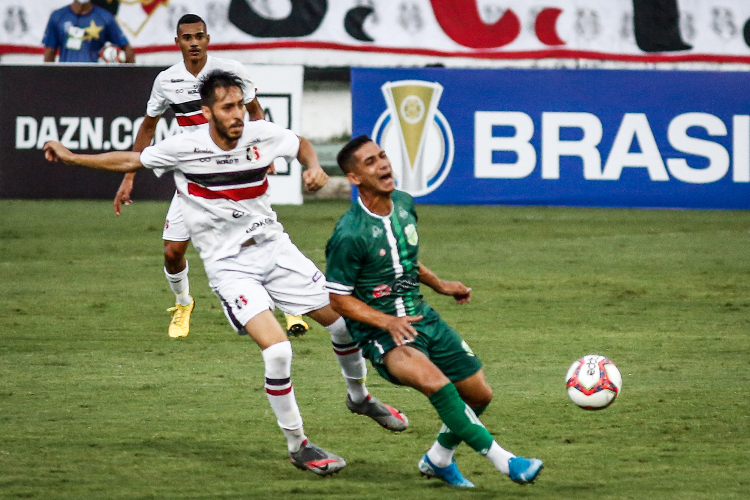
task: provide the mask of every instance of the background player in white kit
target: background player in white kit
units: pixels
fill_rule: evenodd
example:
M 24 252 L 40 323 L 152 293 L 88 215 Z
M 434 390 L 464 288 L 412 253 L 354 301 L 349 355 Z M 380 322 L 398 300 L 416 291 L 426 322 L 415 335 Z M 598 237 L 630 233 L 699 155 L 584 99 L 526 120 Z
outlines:
M 306 169 L 302 174 L 306 188 L 313 190 L 323 187 L 327 178 L 309 141 L 267 121 L 242 122 L 245 112 L 241 77 L 217 70 L 206 75 L 201 86 L 202 109 L 209 122 L 209 128 L 174 136 L 141 152 L 113 152 L 94 155 L 73 154 L 57 141 L 44 145 L 47 160 L 109 171 L 130 172 L 145 167 L 154 169 L 157 175 L 173 169 L 186 224 L 204 264 L 212 288 L 220 299 L 230 323 L 239 332 L 249 334 L 261 349 L 264 361 L 267 397 L 287 440 L 290 459 L 294 466 L 322 475 L 332 474 L 345 466 L 344 460 L 310 443 L 305 436 L 291 381 L 292 346 L 272 312 L 275 303 L 285 312 L 297 315 L 306 314 L 326 327 L 333 338 L 351 339 L 342 318 L 330 306 L 324 276 L 291 242 L 270 206 L 266 171 L 276 157 L 296 158 Z M 351 411 L 369 415 L 385 427 L 401 422 L 405 429 L 407 422 L 403 414 L 368 395 L 360 404 L 348 397 L 347 405 Z M 365 372 L 364 360 L 358 351 L 338 358 L 344 370 Z M 386 408 L 391 414 L 382 419 L 361 410 L 366 407 Z
M 219 69 L 237 74 L 244 80 L 244 101 L 251 120 L 265 119 L 264 111 L 256 98 L 254 85 L 242 64 L 236 61 L 217 58 L 208 55 L 206 50 L 210 39 L 205 22 L 196 14 L 186 14 L 179 19 L 175 41 L 182 53 L 183 61 L 161 72 L 155 79 L 145 115 L 134 142 L 133 151 L 140 152 L 152 143 L 159 118 L 171 107 L 182 132 L 193 131 L 208 124 L 202 112 L 198 88 L 200 78 L 214 69 Z M 173 313 L 168 332 L 170 337 L 183 337 L 188 335 L 194 303 L 189 290 L 189 267 L 185 255 L 191 239 L 182 217 L 181 209 L 176 193 L 167 214 L 163 234 L 164 246 L 165 274 L 176 299 L 176 305 L 168 310 Z M 130 205 L 135 173 L 128 173 L 124 177 L 113 202 L 116 215 L 120 214 L 122 204 Z M 287 320 L 287 329 L 303 334 L 308 327 L 301 318 L 289 316 Z

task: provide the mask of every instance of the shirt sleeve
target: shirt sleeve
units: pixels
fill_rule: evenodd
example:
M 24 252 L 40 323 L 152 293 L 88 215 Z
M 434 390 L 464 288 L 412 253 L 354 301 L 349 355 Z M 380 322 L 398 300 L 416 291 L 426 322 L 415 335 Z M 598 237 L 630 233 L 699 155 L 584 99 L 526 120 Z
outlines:
M 107 29 L 109 33 L 109 41 L 115 45 L 122 48 L 129 44 L 128 40 L 122 31 L 115 18 L 111 16 L 107 24 Z
M 354 290 L 357 278 L 362 268 L 360 254 L 357 250 L 357 239 L 350 234 L 345 234 L 338 225 L 326 246 L 326 278 L 327 282 L 326 289 L 331 293 L 342 295 L 351 295 Z
M 165 113 L 169 105 L 168 99 L 164 93 L 161 84 L 161 72 L 157 77 L 154 82 L 149 100 L 148 99 L 146 114 L 151 117 L 154 118 L 158 117 Z
M 58 38 L 58 32 L 59 32 L 57 24 L 56 13 L 53 13 L 50 17 L 47 24 L 43 38 L 42 42 L 44 46 L 59 49 L 61 44 Z
M 146 147 L 141 153 L 140 158 L 141 164 L 146 168 L 153 170 L 155 175 L 159 177 L 168 171 L 175 170 L 179 163 L 179 157 L 178 153 L 181 140 L 181 134 L 170 137 L 154 145 Z
M 251 79 L 244 65 L 238 62 L 237 62 L 235 66 L 235 70 L 236 74 L 242 78 L 244 85 L 244 100 L 245 104 L 249 103 L 255 99 L 256 95 L 256 90 L 254 82 Z

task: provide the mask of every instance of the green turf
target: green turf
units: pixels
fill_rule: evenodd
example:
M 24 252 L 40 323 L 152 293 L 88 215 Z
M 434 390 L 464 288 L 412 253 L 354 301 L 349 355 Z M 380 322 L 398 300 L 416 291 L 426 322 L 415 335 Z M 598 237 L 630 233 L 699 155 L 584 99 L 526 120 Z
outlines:
M 535 486 L 519 487 L 493 470 L 488 462 L 462 446 L 456 454 L 464 474 L 478 485 L 474 491 L 458 491 L 419 477 L 415 464 L 433 440 L 440 423 L 425 397 L 388 384 L 371 371 L 368 385 L 374 394 L 407 412 L 412 424 L 408 431 L 394 436 L 363 417 L 351 415 L 344 406 L 345 392 L 326 332 L 318 326 L 294 342 L 293 378 L 308 437 L 346 458 L 349 465 L 339 476 L 323 479 L 293 469 L 264 393 L 262 359 L 250 339 L 233 334 L 206 282 L 200 259 L 191 249 L 191 289 L 197 301 L 190 337 L 173 341 L 166 336 L 171 295 L 162 272 L 161 231 L 167 203 L 135 203 L 117 219 L 107 202 L 33 202 L 4 200 L 0 202 L 0 498 L 79 499 L 258 498 L 383 499 L 455 498 L 560 499 L 748 499 L 750 476 L 750 212 L 469 207 L 420 207 L 421 260 L 444 278 L 460 279 L 474 289 L 473 303 L 458 308 L 446 298 L 426 292 L 429 301 L 460 332 L 483 361 L 496 398 L 482 419 L 500 443 L 515 453 L 544 459 L 546 468 Z M 566 397 L 563 380 L 569 364 L 586 353 L 606 354 L 618 364 L 625 380 L 622 396 L 607 410 L 593 413 L 576 408 Z M 293 240 L 317 263 L 324 265 L 324 244 L 346 203 L 322 202 L 277 209 Z

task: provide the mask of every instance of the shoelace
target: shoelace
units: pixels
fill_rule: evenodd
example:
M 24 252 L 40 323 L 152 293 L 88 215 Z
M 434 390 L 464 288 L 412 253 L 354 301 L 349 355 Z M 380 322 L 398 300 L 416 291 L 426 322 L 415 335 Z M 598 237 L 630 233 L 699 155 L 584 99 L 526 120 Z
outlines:
M 174 307 L 168 308 L 166 312 L 173 312 L 173 317 L 172 315 L 171 323 L 176 324 L 180 324 L 183 320 L 183 314 L 185 306 L 181 307 L 175 306 Z

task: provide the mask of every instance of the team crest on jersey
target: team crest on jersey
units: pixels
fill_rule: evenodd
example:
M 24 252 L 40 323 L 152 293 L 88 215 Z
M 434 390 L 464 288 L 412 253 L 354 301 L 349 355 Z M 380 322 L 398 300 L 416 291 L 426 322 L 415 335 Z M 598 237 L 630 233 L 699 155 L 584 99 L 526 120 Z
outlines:
M 248 304 L 248 300 L 243 296 L 245 295 L 241 295 L 235 299 L 235 304 L 237 308 L 237 309 L 241 309 Z
M 418 234 L 416 228 L 414 224 L 408 224 L 404 229 L 404 233 L 406 237 L 408 243 L 413 246 L 417 245 L 418 241 Z
M 383 297 L 387 296 L 391 294 L 391 289 L 388 285 L 384 284 L 383 284 L 376 286 L 373 290 L 372 295 L 373 293 L 373 298 L 377 299 Z
M 409 214 L 408 213 L 403 207 L 399 207 L 399 211 L 398 214 L 399 218 L 404 219 L 406 219 L 407 218 Z
M 259 150 L 257 146 L 252 146 L 247 148 L 246 152 L 246 156 L 247 160 L 252 161 L 257 161 L 259 160 L 261 156 Z
M 381 89 L 388 107 L 378 119 L 371 134 L 375 142 L 387 153 L 392 165 L 398 188 L 416 197 L 425 195 L 435 190 L 443 183 L 451 168 L 454 155 L 454 140 L 449 123 L 437 108 L 443 89 L 439 83 L 415 80 L 405 80 L 385 83 Z
M 372 236 L 373 238 L 377 238 L 381 236 L 383 233 L 383 229 L 377 226 L 373 226 L 372 231 Z

